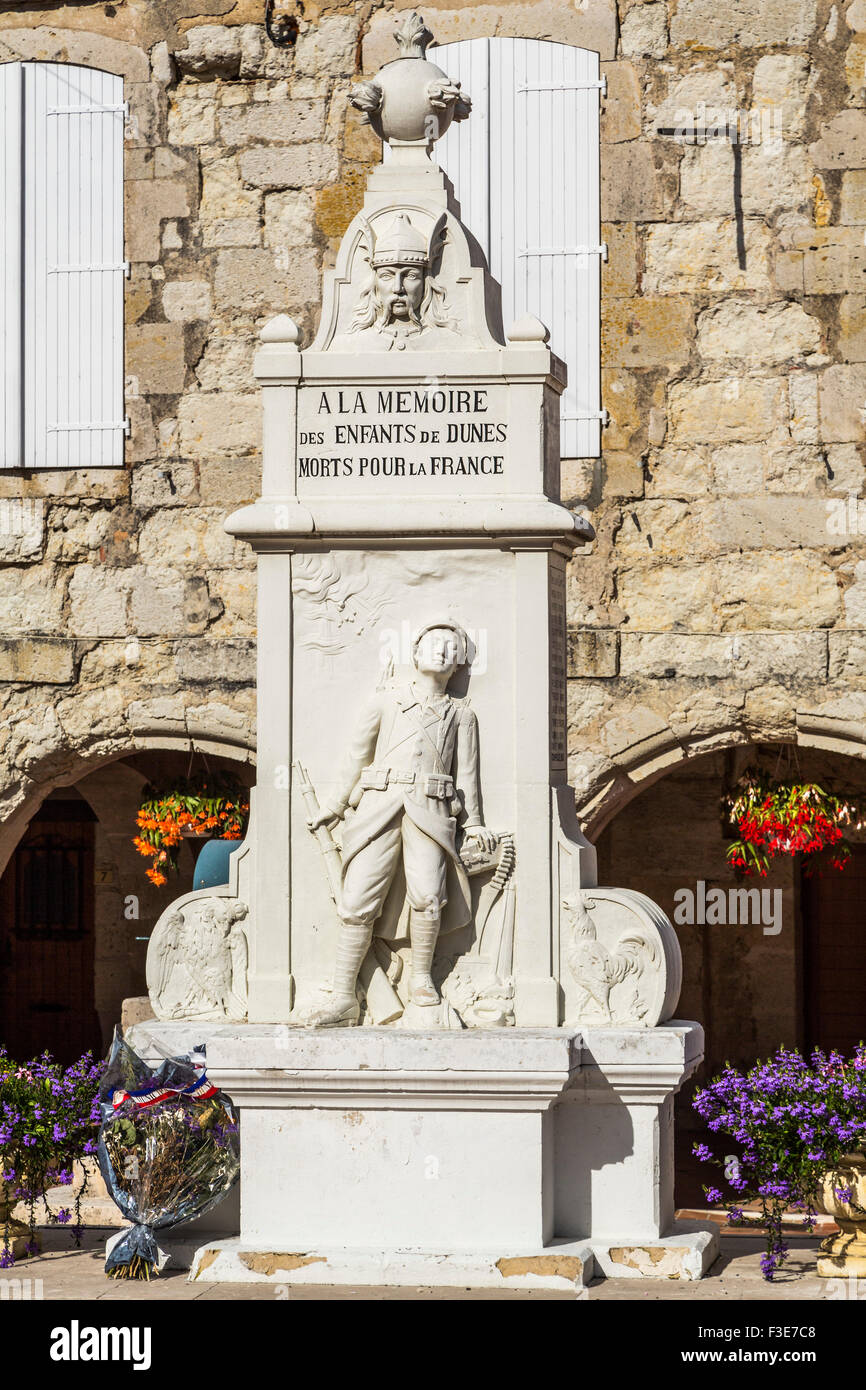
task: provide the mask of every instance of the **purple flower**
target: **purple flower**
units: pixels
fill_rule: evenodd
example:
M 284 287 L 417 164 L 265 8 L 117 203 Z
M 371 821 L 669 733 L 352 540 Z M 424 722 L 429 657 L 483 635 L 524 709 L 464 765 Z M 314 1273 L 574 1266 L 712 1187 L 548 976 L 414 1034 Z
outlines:
M 70 1222 L 72 1215 L 71 1210 L 64 1208 L 58 1209 L 56 1220 L 61 1224 L 66 1224 Z
M 713 1187 L 705 1188 L 705 1196 L 708 1204 L 713 1205 L 720 1204 L 723 1200 L 723 1196 L 720 1190 Z
M 693 1154 L 699 1159 L 703 1161 L 710 1161 L 712 1158 L 712 1152 L 706 1144 L 701 1143 L 693 1145 Z
M 786 1257 L 787 1249 L 782 1238 L 782 1223 L 787 1210 L 805 1211 L 805 1229 L 814 1228 L 814 1215 L 824 1174 L 833 1170 L 844 1153 L 863 1147 L 866 1136 L 866 1045 L 861 1045 L 847 1061 L 838 1051 L 826 1054 L 817 1048 L 808 1060 L 794 1049 L 780 1049 L 773 1058 L 757 1063 L 745 1073 L 729 1066 L 695 1094 L 693 1106 L 711 1132 L 725 1136 L 737 1158 L 728 1181 L 741 1203 L 757 1200 L 767 1233 L 767 1248 L 762 1266 L 765 1277 L 771 1279 Z M 700 1143 L 692 1150 L 700 1159 L 707 1159 L 709 1147 Z M 844 1200 L 847 1188 L 836 1188 L 837 1199 Z M 707 1200 L 718 1199 L 717 1189 L 713 1189 Z

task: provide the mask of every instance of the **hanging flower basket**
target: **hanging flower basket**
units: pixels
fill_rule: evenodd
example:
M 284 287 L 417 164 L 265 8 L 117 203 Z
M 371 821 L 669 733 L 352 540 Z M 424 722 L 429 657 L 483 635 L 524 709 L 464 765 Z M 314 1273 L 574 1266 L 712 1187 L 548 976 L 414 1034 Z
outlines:
M 776 779 L 752 767 L 743 774 L 734 792 L 723 798 L 723 807 L 737 837 L 727 848 L 727 862 L 744 876 L 766 876 L 770 862 L 781 855 L 802 856 L 806 876 L 831 870 L 843 870 L 850 857 L 850 849 L 844 840 L 844 827 L 859 822 L 859 808 L 853 800 L 839 798 L 815 783 Z
M 249 813 L 248 792 L 230 773 L 209 775 L 194 779 L 180 779 L 170 788 L 146 787 L 137 820 L 140 833 L 134 837 L 133 844 L 140 854 L 154 861 L 146 871 L 148 879 L 157 886 L 166 885 L 168 872 L 177 872 L 179 848 L 184 838 L 211 838 L 241 840 L 245 832 Z

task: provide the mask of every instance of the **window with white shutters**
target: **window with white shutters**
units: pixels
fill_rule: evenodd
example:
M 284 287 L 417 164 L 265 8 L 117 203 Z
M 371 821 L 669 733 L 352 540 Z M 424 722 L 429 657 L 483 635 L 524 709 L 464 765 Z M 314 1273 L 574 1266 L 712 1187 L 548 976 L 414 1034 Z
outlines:
M 569 383 L 561 404 L 561 450 L 563 457 L 592 457 L 600 454 L 600 261 L 606 253 L 600 238 L 599 116 L 601 84 L 598 53 L 550 41 L 514 38 L 480 38 L 441 46 L 428 54 L 473 98 L 472 118 L 453 125 L 436 147 L 436 157 L 453 182 L 465 223 L 485 250 L 492 273 L 502 286 L 504 327 L 526 312 L 536 315 L 551 331 L 550 347 L 567 362 Z
M 0 465 L 13 468 L 62 468 L 122 466 L 126 423 L 123 412 L 123 156 L 124 103 L 122 77 L 79 66 L 39 62 L 0 64 L 0 149 L 2 337 L 0 344 Z

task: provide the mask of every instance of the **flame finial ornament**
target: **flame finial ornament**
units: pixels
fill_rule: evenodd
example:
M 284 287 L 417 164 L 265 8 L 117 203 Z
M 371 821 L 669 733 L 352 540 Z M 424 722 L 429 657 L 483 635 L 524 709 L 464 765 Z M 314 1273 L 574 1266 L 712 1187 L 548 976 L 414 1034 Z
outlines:
M 418 12 L 413 10 L 408 14 L 400 28 L 395 32 L 394 37 L 399 47 L 401 58 L 415 58 L 424 60 L 426 56 L 426 49 L 432 41 L 434 36 L 427 27 L 423 18 Z

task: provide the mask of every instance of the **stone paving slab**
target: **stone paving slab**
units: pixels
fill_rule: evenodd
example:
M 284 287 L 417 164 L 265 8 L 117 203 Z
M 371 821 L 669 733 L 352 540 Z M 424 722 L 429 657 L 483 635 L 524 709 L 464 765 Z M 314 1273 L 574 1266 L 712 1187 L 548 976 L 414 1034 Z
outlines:
M 103 1271 L 104 1241 L 113 1231 L 91 1228 L 84 1233 L 82 1249 L 71 1248 L 68 1233 L 57 1229 L 43 1229 L 44 1249 L 40 1256 L 20 1263 L 6 1276 L 42 1281 L 41 1295 L 46 1301 L 93 1300 L 118 1302 L 181 1301 L 427 1301 L 535 1301 L 542 1300 L 575 1301 L 574 1293 L 545 1290 L 519 1290 L 344 1287 L 296 1287 L 249 1284 L 190 1284 L 185 1271 L 168 1271 L 150 1283 L 108 1280 Z M 580 1301 L 634 1301 L 735 1302 L 743 1300 L 771 1300 L 826 1301 L 846 1296 L 839 1281 L 820 1280 L 815 1273 L 818 1241 L 812 1237 L 790 1237 L 791 1257 L 783 1274 L 770 1285 L 759 1273 L 763 1242 L 758 1236 L 721 1234 L 722 1253 L 707 1276 L 699 1282 L 665 1279 L 598 1280 L 579 1296 Z

